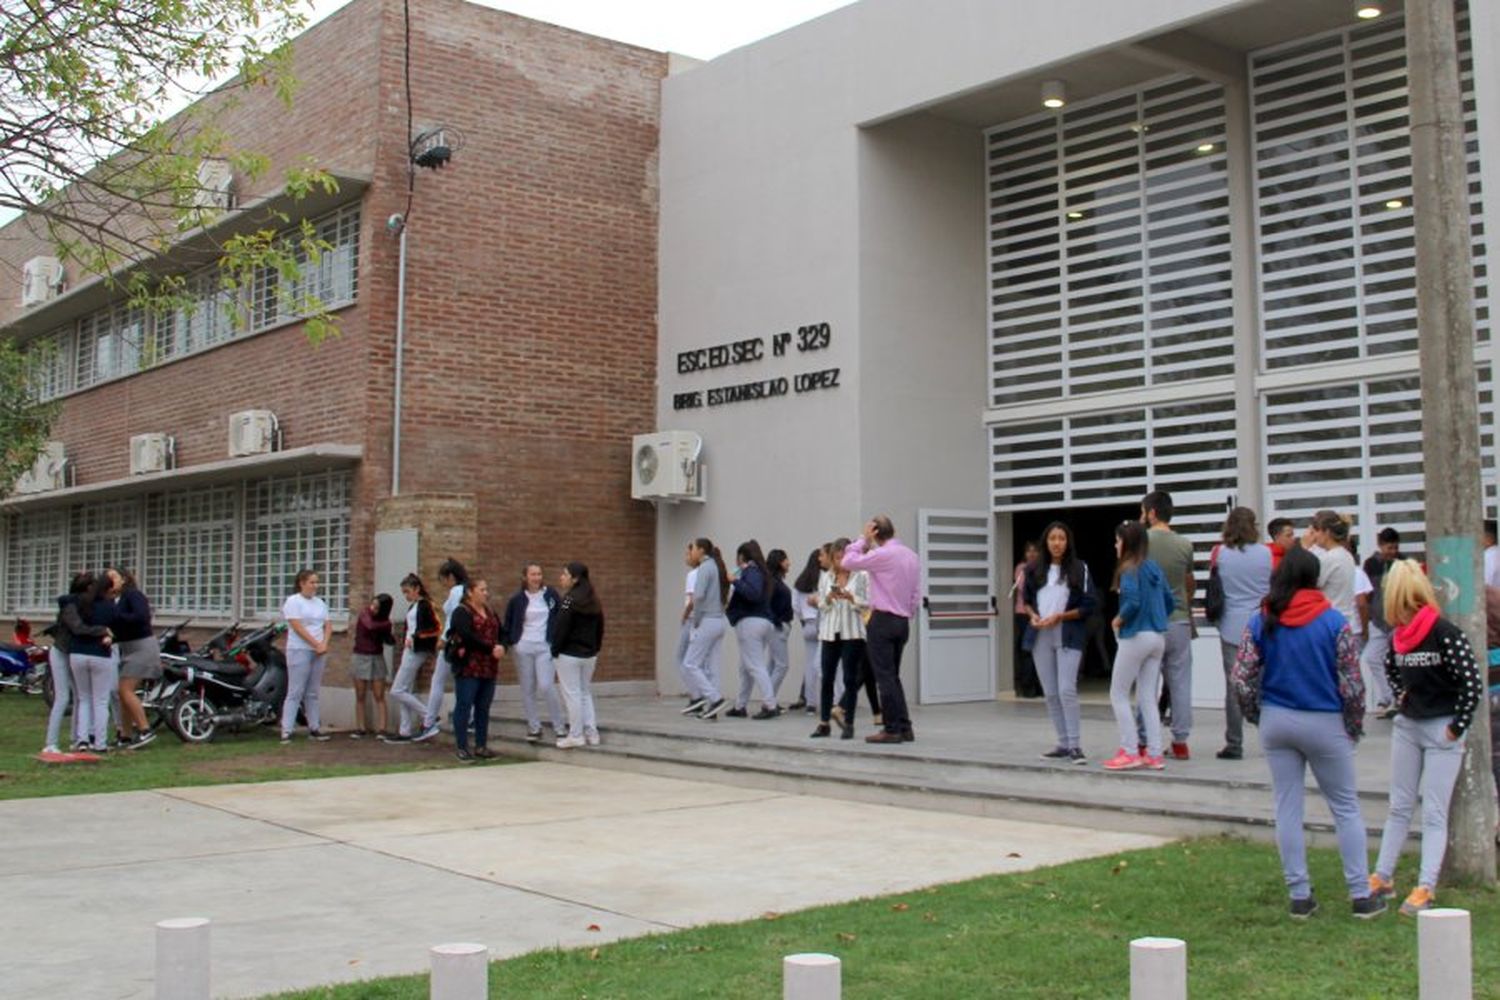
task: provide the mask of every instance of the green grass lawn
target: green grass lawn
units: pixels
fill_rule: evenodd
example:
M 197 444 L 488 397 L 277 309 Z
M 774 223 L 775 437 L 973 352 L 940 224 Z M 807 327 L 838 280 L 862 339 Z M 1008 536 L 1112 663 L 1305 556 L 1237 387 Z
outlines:
M 1336 853 L 1314 851 L 1312 872 L 1323 909 L 1305 924 L 1288 919 L 1275 847 L 1211 838 L 1014 875 L 990 877 L 909 893 L 574 950 L 535 952 L 492 965 L 490 995 L 538 1000 L 645 998 L 769 998 L 781 996 L 780 958 L 796 952 L 829 952 L 843 959 L 844 998 L 1119 998 L 1129 993 L 1128 941 L 1143 935 L 1181 937 L 1189 943 L 1189 995 L 1200 998 L 1411 998 L 1417 995 L 1415 922 L 1391 911 L 1369 923 L 1353 920 L 1343 895 Z M 1476 997 L 1500 998 L 1500 893 L 1443 890 L 1439 902 L 1472 911 Z M 421 1000 L 429 995 L 426 976 L 410 976 L 281 995 L 286 1000 Z M 1397 876 L 1403 892 L 1411 876 L 1408 858 Z
M 225 732 L 211 744 L 193 746 L 184 744 L 165 726 L 154 743 L 137 751 L 111 753 L 98 763 L 44 764 L 34 758 L 44 743 L 47 709 L 43 699 L 6 690 L 0 693 L 0 799 L 8 799 L 198 785 L 331 777 L 457 766 L 448 738 L 426 744 L 387 745 L 373 740 L 352 741 L 342 734 L 327 743 L 312 743 L 299 736 L 290 746 L 280 746 L 274 727 L 261 727 L 239 733 Z

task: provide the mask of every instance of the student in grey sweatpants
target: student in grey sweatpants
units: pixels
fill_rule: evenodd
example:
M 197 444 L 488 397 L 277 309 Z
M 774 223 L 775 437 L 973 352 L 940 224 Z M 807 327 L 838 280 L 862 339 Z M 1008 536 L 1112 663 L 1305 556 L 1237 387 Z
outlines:
M 1023 605 L 1029 620 L 1022 647 L 1032 653 L 1056 736 L 1056 746 L 1040 755 L 1044 759 L 1086 764 L 1086 756 L 1081 748 L 1080 717 L 1077 681 L 1086 635 L 1085 621 L 1097 603 L 1086 564 L 1077 557 L 1071 529 L 1061 522 L 1051 522 L 1042 533 L 1043 557 L 1029 565 L 1023 582 Z
M 1464 755 L 1464 738 L 1484 690 L 1484 677 L 1463 631 L 1438 614 L 1436 595 L 1420 565 L 1410 560 L 1393 561 L 1383 578 L 1386 619 L 1392 624 L 1392 648 L 1384 666 L 1398 709 L 1392 735 L 1389 810 L 1374 875 L 1369 880 L 1373 893 L 1394 896 L 1394 873 L 1420 793 L 1422 816 L 1421 859 L 1416 885 L 1401 906 L 1401 912 L 1411 916 L 1432 906 L 1446 848 L 1448 811 Z
M 688 644 L 681 661 L 683 678 L 692 699 L 682 713 L 708 719 L 716 717 L 725 705 L 718 683 L 718 664 L 720 649 L 727 626 L 724 609 L 724 595 L 727 588 L 721 555 L 710 539 L 698 537 L 688 546 L 688 560 L 695 568 L 688 620 Z
M 1367 920 L 1385 910 L 1385 900 L 1370 893 L 1365 833 L 1355 779 L 1354 757 L 1356 740 L 1362 735 L 1365 708 L 1358 644 L 1346 620 L 1317 588 L 1320 565 L 1317 557 L 1299 547 L 1289 551 L 1273 574 L 1265 609 L 1251 618 L 1241 643 L 1233 673 L 1234 687 L 1246 720 L 1258 726 L 1271 775 L 1276 816 L 1276 836 L 1293 919 L 1305 919 L 1318 909 L 1307 867 L 1304 828 L 1305 775 L 1309 766 L 1332 814 L 1353 916 Z

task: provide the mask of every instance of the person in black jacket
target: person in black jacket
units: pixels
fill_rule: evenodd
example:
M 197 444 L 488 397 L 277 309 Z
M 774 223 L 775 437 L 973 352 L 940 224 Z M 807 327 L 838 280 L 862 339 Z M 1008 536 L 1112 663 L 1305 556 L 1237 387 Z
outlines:
M 1028 567 L 1023 586 L 1023 603 L 1028 620 L 1022 648 L 1031 651 L 1056 735 L 1056 747 L 1041 754 L 1043 759 L 1087 763 L 1081 744 L 1078 676 L 1086 634 L 1085 622 L 1096 606 L 1097 598 L 1085 562 L 1077 556 L 1071 529 L 1061 521 L 1050 523 L 1042 534 L 1043 556 Z
M 464 763 L 472 763 L 475 758 L 486 759 L 496 756 L 487 746 L 490 710 L 497 684 L 499 663 L 504 654 L 501 619 L 488 604 L 488 584 L 477 575 L 466 584 L 463 601 L 453 610 L 444 655 L 449 657 L 455 680 L 455 700 L 453 723 L 457 759 Z M 474 733 L 474 746 L 471 753 L 468 741 L 471 725 Z
M 408 605 L 405 617 L 406 626 L 401 660 L 389 694 L 390 700 L 396 704 L 399 717 L 397 734 L 384 737 L 390 742 L 413 739 L 413 726 L 424 719 L 427 708 L 426 702 L 414 694 L 420 670 L 434 659 L 443 624 L 423 582 L 415 573 L 410 573 L 400 583 L 401 592 Z M 416 739 L 425 740 L 437 736 L 438 726 L 423 727 Z
M 740 662 L 740 685 L 735 707 L 724 714 L 728 717 L 746 717 L 752 687 L 759 686 L 762 696 L 762 707 L 753 718 L 760 720 L 773 718 L 781 714 L 770 675 L 770 643 L 774 629 L 771 610 L 772 576 L 758 541 L 752 539 L 741 544 L 736 551 L 737 573 L 732 584 L 726 616 L 736 635 Z
M 58 741 L 63 717 L 73 699 L 73 687 L 69 656 L 72 637 L 77 634 L 101 639 L 109 635 L 108 627 L 87 625 L 80 618 L 77 605 L 79 597 L 93 586 L 95 578 L 93 573 L 85 571 L 74 576 L 67 594 L 57 597 L 58 612 L 56 621 L 43 632 L 54 639 L 49 652 L 49 666 L 53 682 L 53 703 L 50 711 L 43 753 L 61 753 Z M 89 744 L 89 733 L 80 726 L 84 714 L 75 705 L 71 749 L 81 749 Z
M 604 613 L 585 564 L 575 561 L 567 564 L 560 574 L 559 583 L 563 596 L 551 626 L 550 647 L 568 716 L 569 732 L 555 741 L 558 748 L 567 749 L 585 746 L 596 746 L 600 743 L 591 684 L 604 633 Z
M 96 627 L 85 632 L 74 632 L 70 637 L 69 663 L 76 693 L 76 711 L 82 715 L 77 727 L 93 752 L 108 752 L 110 694 L 117 686 L 118 674 L 117 660 L 112 650 L 113 638 L 108 632 L 97 634 L 98 627 L 109 628 L 115 624 L 115 603 L 111 596 L 113 584 L 108 572 L 100 571 L 89 587 L 78 596 L 77 609 L 82 624 Z
M 542 722 L 538 701 L 545 701 L 554 734 L 560 738 L 563 728 L 559 697 L 553 681 L 555 674 L 548 637 L 561 600 L 556 590 L 545 585 L 543 569 L 539 563 L 528 563 L 523 569 L 521 588 L 510 598 L 506 608 L 503 628 L 504 644 L 513 651 L 521 691 L 523 712 L 527 722 L 527 742 L 538 743 L 542 735 Z
M 1433 906 L 1435 887 L 1446 849 L 1448 809 L 1464 756 L 1464 738 L 1484 691 L 1484 679 L 1464 631 L 1438 613 L 1436 594 L 1419 563 L 1410 559 L 1393 562 L 1384 574 L 1384 614 L 1391 627 L 1391 646 L 1384 668 L 1398 708 L 1392 735 L 1389 809 L 1375 871 L 1370 877 L 1371 895 L 1394 896 L 1394 871 L 1420 791 L 1422 820 L 1420 865 L 1416 885 L 1400 907 L 1402 914 L 1414 915 Z
M 107 573 L 111 579 L 115 600 L 114 647 L 118 660 L 119 733 L 121 746 L 136 749 L 153 741 L 155 737 L 137 692 L 141 684 L 161 677 L 160 647 L 152 628 L 152 611 L 148 600 L 129 571 L 109 569 Z
M 784 581 L 790 570 L 790 562 L 787 553 L 780 549 L 773 549 L 766 558 L 771 580 L 770 609 L 773 628 L 769 641 L 770 675 L 773 692 L 779 701 L 780 688 L 789 670 L 789 636 L 794 614 L 792 592 Z M 795 708 L 806 707 L 798 704 Z

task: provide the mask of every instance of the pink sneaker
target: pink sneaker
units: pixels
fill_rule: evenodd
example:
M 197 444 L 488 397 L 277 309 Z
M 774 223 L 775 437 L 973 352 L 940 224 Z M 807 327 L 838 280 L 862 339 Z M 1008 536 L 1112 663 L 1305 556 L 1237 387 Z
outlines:
M 1104 762 L 1102 766 L 1107 770 L 1116 771 L 1135 769 L 1143 766 L 1145 758 L 1131 753 L 1124 748 L 1120 748 L 1114 757 Z
M 1142 754 L 1138 759 L 1140 768 L 1161 771 L 1165 768 L 1163 756 L 1151 756 L 1148 754 Z

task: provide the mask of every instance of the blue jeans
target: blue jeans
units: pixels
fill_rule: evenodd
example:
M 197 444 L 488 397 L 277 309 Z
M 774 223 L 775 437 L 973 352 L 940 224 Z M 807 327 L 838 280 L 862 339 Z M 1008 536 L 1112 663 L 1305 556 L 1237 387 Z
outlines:
M 496 679 L 461 676 L 455 678 L 455 704 L 453 716 L 454 737 L 457 749 L 468 751 L 468 736 L 471 719 L 474 727 L 476 749 L 486 748 L 490 711 L 496 687 Z

